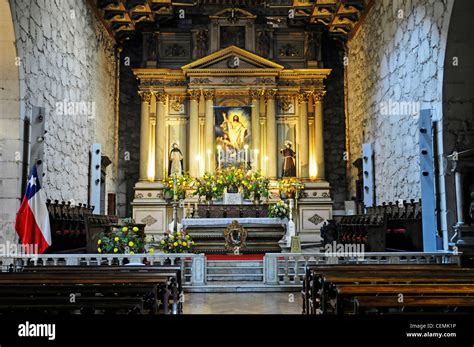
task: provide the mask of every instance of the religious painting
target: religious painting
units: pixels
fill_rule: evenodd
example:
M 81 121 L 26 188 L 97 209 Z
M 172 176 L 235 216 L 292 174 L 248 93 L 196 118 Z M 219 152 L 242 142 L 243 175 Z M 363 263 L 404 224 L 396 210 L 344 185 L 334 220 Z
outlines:
M 217 148 L 217 167 L 226 167 L 235 165 L 241 163 L 248 163 L 250 159 L 251 127 L 251 110 L 250 106 L 236 107 L 225 107 L 215 107 L 215 133 Z
M 242 48 L 245 48 L 245 26 L 220 26 L 220 48 L 222 49 L 232 45 Z

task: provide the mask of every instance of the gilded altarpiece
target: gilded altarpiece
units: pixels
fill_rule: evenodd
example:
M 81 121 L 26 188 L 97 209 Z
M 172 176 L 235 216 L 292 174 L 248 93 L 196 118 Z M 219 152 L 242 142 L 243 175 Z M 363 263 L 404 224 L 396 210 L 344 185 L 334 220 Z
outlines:
M 317 240 L 320 227 L 325 220 L 332 218 L 332 204 L 329 185 L 325 179 L 322 119 L 323 113 L 324 79 L 331 73 L 330 69 L 305 69 L 289 70 L 278 64 L 258 56 L 241 48 L 230 46 L 176 69 L 164 69 L 146 68 L 133 70 L 140 83 L 140 94 L 152 95 L 151 101 L 142 97 L 141 137 L 140 172 L 140 181 L 136 183 L 133 205 L 134 219 L 147 224 L 146 233 L 159 234 L 164 232 L 171 221 L 171 209 L 163 197 L 163 185 L 170 148 L 173 143 L 178 143 L 184 158 L 184 170 L 196 177 L 206 172 L 213 172 L 219 164 L 218 155 L 224 134 L 215 130 L 231 127 L 238 129 L 227 140 L 243 146 L 248 152 L 250 168 L 260 170 L 272 180 L 270 201 L 276 201 L 280 199 L 276 183 L 281 174 L 282 162 L 279 152 L 285 141 L 291 141 L 297 153 L 297 175 L 305 184 L 304 196 L 298 201 L 297 226 L 302 240 Z M 197 200 L 189 191 L 183 203 L 192 203 Z M 224 112 L 229 123 L 222 125 Z M 246 115 L 244 119 L 236 116 L 238 111 Z M 221 124 L 215 124 L 218 117 Z

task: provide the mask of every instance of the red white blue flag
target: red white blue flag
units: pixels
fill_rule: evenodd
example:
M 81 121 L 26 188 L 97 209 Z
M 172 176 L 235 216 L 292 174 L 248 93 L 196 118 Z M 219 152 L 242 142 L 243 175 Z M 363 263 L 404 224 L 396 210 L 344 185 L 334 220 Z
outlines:
M 21 242 L 27 250 L 34 247 L 38 249 L 38 253 L 43 253 L 51 244 L 51 236 L 49 216 L 46 204 L 46 197 L 43 190 L 41 189 L 40 182 L 38 178 L 36 165 L 34 165 L 28 182 L 27 189 L 16 217 L 16 221 L 15 228 L 19 236 Z

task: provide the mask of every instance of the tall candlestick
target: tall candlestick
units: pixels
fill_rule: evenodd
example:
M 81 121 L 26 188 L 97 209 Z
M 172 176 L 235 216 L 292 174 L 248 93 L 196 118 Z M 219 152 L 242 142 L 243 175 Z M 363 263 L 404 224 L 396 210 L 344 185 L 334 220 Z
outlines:
M 176 174 L 175 172 L 173 179 L 173 197 L 174 201 L 177 201 L 177 181 Z
M 217 146 L 218 152 L 218 169 L 222 168 L 221 167 L 221 152 L 222 148 L 221 145 L 219 145 Z
M 258 170 L 258 155 L 259 151 L 258 149 L 254 149 L 254 169 L 257 170 Z
M 209 150 L 207 151 L 208 159 L 208 171 L 211 171 L 211 150 Z
M 196 159 L 198 163 L 198 175 L 200 178 L 201 174 L 201 158 L 198 154 L 198 156 L 196 156 Z
M 245 162 L 245 166 L 247 169 L 248 159 L 248 146 L 247 144 L 244 146 L 245 152 L 244 158 Z

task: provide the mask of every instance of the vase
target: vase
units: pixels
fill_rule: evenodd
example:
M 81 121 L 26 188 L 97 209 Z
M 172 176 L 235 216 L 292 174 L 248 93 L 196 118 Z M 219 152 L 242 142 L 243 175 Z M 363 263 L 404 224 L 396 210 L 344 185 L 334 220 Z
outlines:
M 212 202 L 212 195 L 206 195 L 206 202 L 209 206 Z
M 173 196 L 173 193 L 169 191 L 165 191 L 164 194 L 165 201 L 166 200 L 172 200 Z
M 255 205 L 260 205 L 261 201 L 261 196 L 258 194 L 254 194 L 254 199 L 253 201 Z
M 231 186 L 227 188 L 227 193 L 233 194 L 238 193 L 238 188 L 236 187 Z

